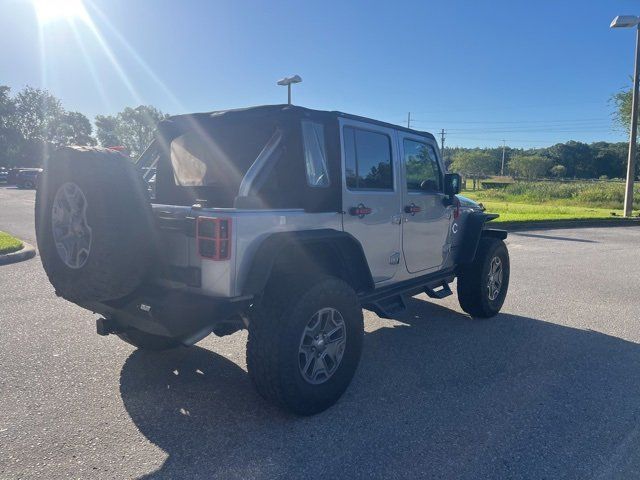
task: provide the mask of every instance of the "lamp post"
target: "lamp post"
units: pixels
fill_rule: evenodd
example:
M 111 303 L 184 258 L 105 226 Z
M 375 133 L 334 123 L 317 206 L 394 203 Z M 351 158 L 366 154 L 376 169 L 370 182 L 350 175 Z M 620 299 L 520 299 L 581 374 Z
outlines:
M 299 75 L 295 75 L 290 77 L 286 77 L 282 79 L 277 82 L 277 85 L 283 86 L 287 86 L 288 92 L 288 105 L 292 105 L 291 98 L 291 85 L 297 83 L 301 83 L 302 79 Z
M 636 28 L 636 42 L 635 61 L 632 96 L 631 123 L 629 145 L 624 207 L 624 216 L 629 218 L 632 214 L 633 200 L 633 188 L 635 173 L 636 142 L 637 132 L 638 102 L 639 74 L 640 66 L 640 17 L 636 16 L 617 16 L 611 23 L 610 28 Z

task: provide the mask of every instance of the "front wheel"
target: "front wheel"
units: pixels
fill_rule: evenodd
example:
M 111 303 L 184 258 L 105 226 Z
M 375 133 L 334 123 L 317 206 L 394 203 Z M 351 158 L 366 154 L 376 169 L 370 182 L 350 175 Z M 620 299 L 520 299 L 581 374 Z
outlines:
M 266 290 L 260 303 L 250 321 L 247 349 L 247 366 L 250 377 L 259 394 L 267 400 L 286 410 L 302 415 L 310 415 L 321 412 L 335 403 L 347 388 L 356 370 L 361 354 L 364 328 L 362 312 L 356 293 L 346 282 L 334 277 L 325 276 L 309 279 L 294 276 L 271 283 Z
M 463 267 L 458 275 L 457 289 L 459 302 L 464 311 L 474 317 L 483 318 L 488 318 L 496 315 L 502 307 L 507 293 L 510 273 L 510 266 L 509 257 L 506 245 L 501 239 L 489 238 L 481 238 L 474 261 L 470 264 Z

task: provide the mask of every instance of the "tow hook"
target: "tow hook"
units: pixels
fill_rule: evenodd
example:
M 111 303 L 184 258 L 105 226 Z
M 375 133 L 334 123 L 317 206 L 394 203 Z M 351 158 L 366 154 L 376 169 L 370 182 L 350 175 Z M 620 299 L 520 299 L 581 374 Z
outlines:
M 114 334 L 121 333 L 122 329 L 113 319 L 107 318 L 99 318 L 96 322 L 96 328 L 97 334 L 102 336 L 106 336 L 110 334 Z

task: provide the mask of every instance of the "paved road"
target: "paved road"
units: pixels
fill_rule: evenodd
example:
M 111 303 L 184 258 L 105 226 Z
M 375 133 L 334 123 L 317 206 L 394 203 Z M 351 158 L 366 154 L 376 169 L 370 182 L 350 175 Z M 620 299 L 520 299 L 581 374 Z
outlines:
M 203 340 L 196 347 L 163 354 L 140 353 L 117 339 L 94 335 L 94 315 L 55 297 L 38 259 L 0 268 L 0 478 L 323 478 L 494 478 L 603 479 L 640 477 L 640 256 L 640 228 L 562 230 L 513 234 L 508 241 L 513 263 L 512 286 L 502 315 L 489 321 L 472 321 L 460 312 L 455 296 L 434 305 L 421 298 L 411 301 L 410 310 L 400 321 L 387 321 L 367 313 L 365 347 L 361 366 L 348 392 L 334 408 L 312 418 L 295 418 L 265 404 L 250 387 L 244 359 L 245 333 Z M 33 192 L 0 188 L 0 230 L 7 230 L 33 243 Z

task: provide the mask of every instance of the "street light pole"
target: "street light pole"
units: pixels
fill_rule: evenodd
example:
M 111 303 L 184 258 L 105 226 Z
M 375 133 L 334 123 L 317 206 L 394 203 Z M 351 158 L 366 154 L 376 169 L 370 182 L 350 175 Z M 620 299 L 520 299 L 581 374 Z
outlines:
M 632 214 L 633 206 L 633 190 L 635 173 L 636 155 L 638 108 L 638 94 L 640 75 L 640 17 L 636 16 L 617 16 L 612 22 L 610 28 L 625 28 L 636 27 L 636 41 L 634 73 L 632 96 L 631 123 L 628 154 L 627 173 L 625 190 L 624 211 L 624 216 L 629 218 Z
M 624 216 L 629 218 L 632 214 L 633 206 L 633 191 L 635 175 L 637 130 L 638 116 L 638 93 L 640 77 L 640 23 L 636 28 L 636 42 L 635 61 L 632 100 L 631 123 L 627 171 L 624 206 Z
M 299 75 L 295 75 L 291 77 L 286 77 L 282 79 L 277 82 L 277 85 L 283 86 L 287 86 L 288 94 L 288 105 L 292 104 L 291 86 L 295 83 L 299 83 L 303 80 L 302 79 Z

